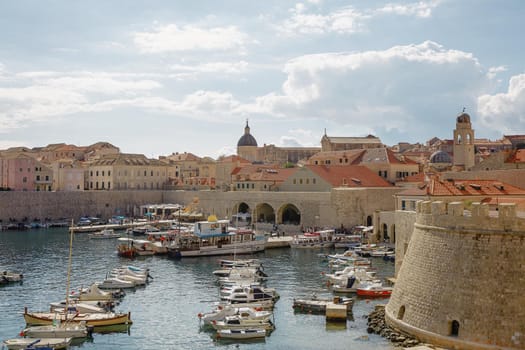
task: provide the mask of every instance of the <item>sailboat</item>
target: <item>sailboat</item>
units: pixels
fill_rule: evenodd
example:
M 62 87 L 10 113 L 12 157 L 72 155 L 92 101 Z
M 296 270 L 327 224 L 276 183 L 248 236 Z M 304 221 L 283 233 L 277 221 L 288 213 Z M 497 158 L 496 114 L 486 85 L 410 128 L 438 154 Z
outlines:
M 66 306 L 63 311 L 57 312 L 28 312 L 27 307 L 24 310 L 24 318 L 28 326 L 32 326 L 51 325 L 57 328 L 61 327 L 64 328 L 71 324 L 81 324 L 87 327 L 108 326 L 124 324 L 128 325 L 132 324 L 130 313 L 115 313 L 111 312 L 97 313 L 81 313 L 69 302 L 70 294 L 70 280 L 71 274 L 72 248 L 74 232 L 70 229 L 69 259 L 68 266 L 66 294 Z M 50 333 L 58 329 L 50 329 Z

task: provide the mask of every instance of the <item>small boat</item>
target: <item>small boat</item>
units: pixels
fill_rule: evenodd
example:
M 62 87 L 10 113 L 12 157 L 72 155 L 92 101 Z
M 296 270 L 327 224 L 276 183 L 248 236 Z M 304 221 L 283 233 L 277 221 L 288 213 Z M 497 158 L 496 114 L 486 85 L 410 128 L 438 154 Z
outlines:
M 135 288 L 136 285 L 134 281 L 125 280 L 115 277 L 111 277 L 104 280 L 104 281 L 97 284 L 98 288 L 103 289 L 120 289 Z
M 274 329 L 273 323 L 268 319 L 245 319 L 240 317 L 234 316 L 227 316 L 224 320 L 220 321 L 212 321 L 211 324 L 213 328 L 217 330 L 226 329 L 247 329 L 245 328 L 256 329 L 268 330 L 270 331 Z
M 91 239 L 104 239 L 119 238 L 120 236 L 120 234 L 115 232 L 113 229 L 106 229 L 108 228 L 104 229 L 104 230 L 92 233 L 89 233 L 88 236 Z
M 97 305 L 89 303 L 68 301 L 62 300 L 64 301 L 50 303 L 50 312 L 64 312 L 66 311 L 73 314 L 77 313 L 103 313 L 107 311 L 106 309 Z
M 85 338 L 91 335 L 93 328 L 92 326 L 86 326 L 85 322 L 77 323 L 66 323 L 61 323 L 50 325 L 34 326 L 28 327 L 21 331 L 20 335 L 25 337 L 36 338 Z
M 198 315 L 199 319 L 205 323 L 203 324 L 210 324 L 214 321 L 224 320 L 227 316 L 231 316 L 238 315 L 244 318 L 257 319 L 268 319 L 274 314 L 270 311 L 265 311 L 261 308 L 241 307 L 236 307 L 232 305 L 224 306 L 224 307 L 219 305 L 215 311 L 203 314 L 199 313 Z
M 23 274 L 9 271 L 2 271 L 0 275 L 0 284 L 5 284 L 15 282 L 21 282 L 23 279 Z
M 86 326 L 108 326 L 122 324 L 132 324 L 130 313 L 124 314 L 117 314 L 112 312 L 100 313 L 90 313 L 70 315 L 66 313 L 44 312 L 33 312 L 29 313 L 26 308 L 24 311 L 24 318 L 27 325 L 51 325 L 58 320 L 61 322 L 78 323 L 85 321 Z
M 356 292 L 358 296 L 365 297 L 388 297 L 392 294 L 393 288 L 384 286 L 380 283 L 372 283 L 368 285 L 363 287 L 357 288 Z
M 330 248 L 334 247 L 334 243 L 332 240 L 333 235 L 335 234 L 335 230 L 322 230 L 320 231 L 305 233 L 302 235 L 295 235 L 290 243 L 290 248 L 311 249 L 317 249 Z
M 309 299 L 293 299 L 293 307 L 294 311 L 299 312 L 313 313 L 322 314 L 326 314 L 326 306 L 330 303 L 338 304 L 347 306 L 347 313 L 350 314 L 352 313 L 353 300 L 352 298 L 336 297 L 328 299 L 324 299 L 318 298 L 315 294 Z
M 45 338 L 41 339 L 27 338 L 14 338 L 3 341 L 8 350 L 29 349 L 66 349 L 71 343 L 72 338 Z
M 254 339 L 265 338 L 266 334 L 266 329 L 250 328 L 246 328 L 244 329 L 221 329 L 217 330 L 217 338 L 234 339 L 240 340 L 243 339 Z

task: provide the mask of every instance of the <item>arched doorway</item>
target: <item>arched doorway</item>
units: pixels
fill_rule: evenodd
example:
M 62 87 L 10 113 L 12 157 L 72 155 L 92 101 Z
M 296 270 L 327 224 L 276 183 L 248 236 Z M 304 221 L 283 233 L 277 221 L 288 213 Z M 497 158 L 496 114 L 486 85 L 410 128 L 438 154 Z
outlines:
M 367 216 L 366 222 L 366 226 L 372 226 L 372 216 Z
M 453 320 L 450 325 L 450 335 L 453 336 L 457 337 L 459 334 L 459 328 L 460 326 L 459 321 L 455 320 Z
M 256 218 L 257 222 L 266 223 L 275 223 L 276 218 L 275 217 L 275 213 L 274 209 L 270 205 L 266 203 L 263 203 L 256 206 L 256 208 L 255 213 L 253 214 Z
M 250 208 L 248 204 L 244 202 L 243 202 L 236 204 L 233 209 L 231 218 L 230 219 L 231 223 L 236 227 L 245 227 L 251 225 L 252 220 L 251 215 Z
M 290 225 L 300 225 L 301 221 L 301 214 L 299 210 L 295 205 L 291 204 L 285 204 L 280 210 L 279 220 L 281 224 Z

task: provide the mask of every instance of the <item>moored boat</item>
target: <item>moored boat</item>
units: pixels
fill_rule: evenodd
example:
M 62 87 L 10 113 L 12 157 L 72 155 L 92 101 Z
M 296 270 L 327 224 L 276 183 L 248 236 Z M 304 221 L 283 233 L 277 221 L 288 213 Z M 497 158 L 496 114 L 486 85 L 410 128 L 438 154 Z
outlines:
M 27 325 L 51 325 L 58 320 L 61 322 L 78 323 L 85 321 L 86 326 L 106 326 L 122 324 L 132 324 L 130 313 L 119 313 L 119 314 L 111 312 L 103 313 L 88 313 L 71 315 L 67 313 L 43 312 L 28 312 L 26 308 L 24 311 L 24 318 Z
M 34 326 L 28 327 L 21 331 L 21 335 L 25 337 L 36 338 L 86 338 L 93 330 L 92 326 L 87 327 L 85 323 L 81 322 L 82 323 L 63 323 L 50 325 Z
M 392 294 L 393 288 L 384 286 L 380 283 L 373 283 L 359 288 L 358 287 L 356 292 L 358 296 L 365 297 L 388 297 Z
M 254 339 L 265 338 L 266 334 L 266 329 L 250 328 L 245 328 L 243 329 L 221 329 L 217 330 L 217 338 L 234 339 L 238 340 L 245 339 Z
M 264 251 L 266 239 L 264 235 L 258 235 L 254 231 L 247 229 L 237 229 L 229 227 L 229 220 L 218 220 L 216 216 L 212 215 L 205 221 L 199 221 L 194 224 L 193 232 L 183 233 L 179 234 L 168 248 L 168 255 L 174 258 L 203 256 L 224 255 L 249 254 Z
M 91 239 L 104 239 L 119 238 L 120 234 L 115 232 L 113 229 L 109 229 L 107 228 L 93 233 L 89 233 L 88 236 Z
M 10 350 L 27 349 L 66 349 L 71 343 L 72 338 L 45 338 L 41 339 L 27 338 L 14 338 L 12 339 L 8 339 L 4 341 L 5 346 Z

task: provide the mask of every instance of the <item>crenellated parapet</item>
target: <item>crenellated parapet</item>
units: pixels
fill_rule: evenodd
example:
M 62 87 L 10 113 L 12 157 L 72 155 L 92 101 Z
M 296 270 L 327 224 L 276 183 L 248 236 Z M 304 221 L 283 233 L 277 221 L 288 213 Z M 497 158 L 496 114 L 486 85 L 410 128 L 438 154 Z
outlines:
M 467 211 L 463 202 L 425 201 L 418 201 L 416 207 L 416 225 L 431 226 L 448 230 L 463 231 L 476 231 L 480 233 L 509 232 L 521 233 L 525 235 L 525 219 L 517 216 L 516 207 L 514 203 L 502 203 L 498 205 L 496 210 L 490 210 L 489 205 L 476 202 L 471 204 Z

